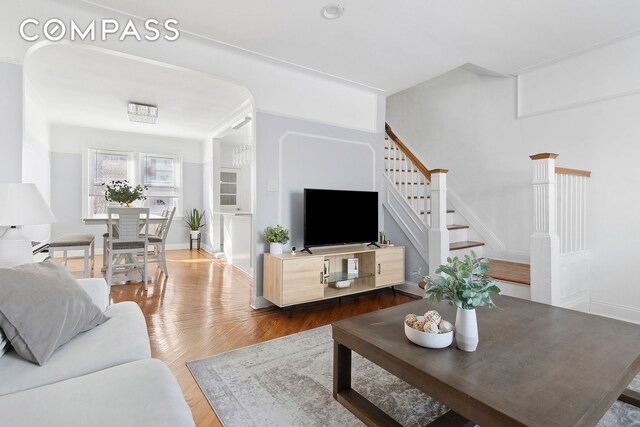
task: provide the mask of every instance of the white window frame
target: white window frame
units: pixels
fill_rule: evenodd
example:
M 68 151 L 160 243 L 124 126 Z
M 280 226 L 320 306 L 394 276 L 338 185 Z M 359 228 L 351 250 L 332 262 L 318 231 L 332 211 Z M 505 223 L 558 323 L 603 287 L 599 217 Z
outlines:
M 148 186 L 145 182 L 145 158 L 150 157 L 156 158 L 169 159 L 173 161 L 173 177 L 174 181 L 172 186 L 165 186 L 159 185 L 155 187 L 174 188 L 174 196 L 167 196 L 167 197 L 176 199 L 175 205 L 176 209 L 176 217 L 182 217 L 182 200 L 183 196 L 182 185 L 182 162 L 179 156 L 171 154 L 162 154 L 146 152 L 137 153 L 138 157 L 138 171 L 139 182 L 144 186 Z M 149 187 L 153 187 L 150 184 Z
M 183 180 L 183 163 L 181 157 L 174 153 L 153 153 L 140 150 L 128 150 L 106 149 L 84 146 L 87 147 L 83 150 L 82 169 L 82 213 L 83 217 L 90 217 L 94 214 L 90 210 L 90 197 L 96 195 L 90 194 L 92 183 L 88 182 L 90 177 L 89 168 L 91 167 L 90 163 L 94 158 L 92 153 L 111 153 L 128 156 L 127 173 L 129 183 L 134 186 L 139 184 L 144 186 L 144 156 L 174 159 L 174 185 L 176 189 L 176 214 L 175 218 L 182 218 L 183 190 L 182 184 Z

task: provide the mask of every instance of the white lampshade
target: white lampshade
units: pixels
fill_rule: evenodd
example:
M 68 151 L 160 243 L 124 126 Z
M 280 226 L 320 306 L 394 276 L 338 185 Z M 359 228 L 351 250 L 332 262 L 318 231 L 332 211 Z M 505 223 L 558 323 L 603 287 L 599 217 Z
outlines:
M 57 220 L 35 184 L 21 183 L 4 183 L 0 185 L 0 226 L 17 226 L 55 223 Z

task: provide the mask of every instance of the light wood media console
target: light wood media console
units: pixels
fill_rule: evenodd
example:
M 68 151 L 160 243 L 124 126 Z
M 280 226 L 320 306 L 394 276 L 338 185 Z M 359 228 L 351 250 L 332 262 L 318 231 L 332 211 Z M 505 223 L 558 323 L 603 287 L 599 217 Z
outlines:
M 280 307 L 284 307 L 308 302 L 328 299 L 365 292 L 398 284 L 404 282 L 405 259 L 404 246 L 384 246 L 377 248 L 364 245 L 356 245 L 327 249 L 313 249 L 313 254 L 299 253 L 293 255 L 289 253 L 277 254 L 264 253 L 264 283 L 263 294 L 265 298 Z M 347 274 L 345 261 L 349 258 L 358 258 L 359 272 L 355 274 Z M 353 280 L 350 287 L 338 289 L 329 285 L 344 279 Z M 326 278 L 324 270 L 325 260 L 328 260 L 330 274 Z

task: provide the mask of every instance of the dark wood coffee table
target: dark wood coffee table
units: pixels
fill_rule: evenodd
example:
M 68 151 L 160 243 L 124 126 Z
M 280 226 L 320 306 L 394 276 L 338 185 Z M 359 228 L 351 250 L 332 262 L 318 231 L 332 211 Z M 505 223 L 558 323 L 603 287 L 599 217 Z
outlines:
M 640 394 L 626 388 L 640 369 L 640 325 L 499 295 L 494 301 L 504 310 L 477 309 L 480 342 L 475 353 L 466 353 L 452 346 L 446 349 L 434 350 L 416 346 L 405 337 L 403 319 L 408 312 L 420 315 L 429 309 L 437 309 L 448 321 L 455 322 L 455 309 L 444 302 L 432 307 L 421 300 L 333 323 L 334 353 L 334 397 L 367 425 L 399 426 L 397 422 L 351 388 L 351 351 L 356 352 L 451 408 L 450 412 L 430 424 L 435 426 L 479 424 L 483 426 L 530 426 L 559 427 L 595 425 L 617 398 L 640 407 Z

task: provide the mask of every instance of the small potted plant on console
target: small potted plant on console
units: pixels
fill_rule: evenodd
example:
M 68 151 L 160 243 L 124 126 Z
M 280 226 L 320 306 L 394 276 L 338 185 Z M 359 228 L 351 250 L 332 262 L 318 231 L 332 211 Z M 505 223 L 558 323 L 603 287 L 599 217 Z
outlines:
M 264 232 L 264 240 L 269 243 L 270 247 L 270 253 L 275 254 L 281 254 L 283 251 L 283 245 L 289 241 L 289 230 L 284 229 L 281 225 L 277 225 L 274 227 L 267 227 Z
M 500 291 L 494 279 L 485 275 L 489 268 L 489 259 L 484 258 L 478 259 L 475 252 L 471 250 L 471 256 L 466 255 L 462 261 L 458 257 L 452 258 L 447 258 L 447 264 L 439 266 L 435 271 L 437 277 L 424 276 L 422 280 L 426 283 L 424 296 L 430 304 L 439 302 L 443 299 L 449 299 L 449 304 L 457 306 L 457 312 L 455 326 L 455 337 L 457 347 L 463 351 L 472 352 L 476 350 L 479 341 L 475 308 L 486 305 L 490 308 L 496 307 L 491 298 L 491 294 L 498 294 Z

